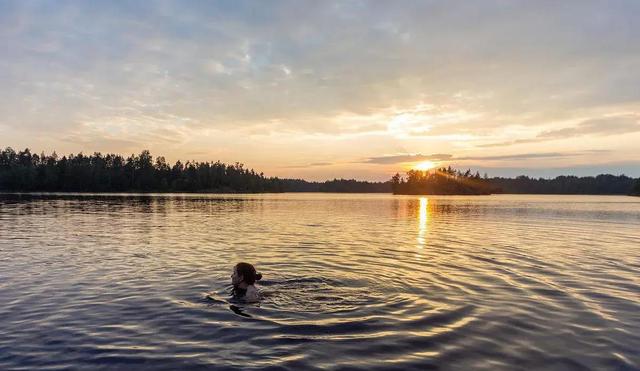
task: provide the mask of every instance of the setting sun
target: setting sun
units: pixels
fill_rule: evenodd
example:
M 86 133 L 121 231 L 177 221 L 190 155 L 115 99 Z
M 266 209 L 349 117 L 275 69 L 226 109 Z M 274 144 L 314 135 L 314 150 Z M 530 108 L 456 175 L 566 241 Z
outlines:
M 419 163 L 414 166 L 415 169 L 418 170 L 424 171 L 429 170 L 435 167 L 436 165 L 437 164 L 431 161 L 425 161 Z

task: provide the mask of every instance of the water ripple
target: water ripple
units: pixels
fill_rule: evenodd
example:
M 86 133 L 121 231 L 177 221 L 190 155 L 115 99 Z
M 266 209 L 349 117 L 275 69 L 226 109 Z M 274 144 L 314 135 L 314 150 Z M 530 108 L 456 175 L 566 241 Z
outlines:
M 640 204 L 634 198 L 582 196 L 409 197 L 381 195 L 39 195 L 0 195 L 0 333 L 0 369 L 290 369 L 401 370 L 450 369 L 612 369 L 640 368 L 640 249 Z M 230 299 L 229 274 L 235 261 L 254 261 L 265 278 L 258 284 L 264 299 L 258 304 L 245 304 Z

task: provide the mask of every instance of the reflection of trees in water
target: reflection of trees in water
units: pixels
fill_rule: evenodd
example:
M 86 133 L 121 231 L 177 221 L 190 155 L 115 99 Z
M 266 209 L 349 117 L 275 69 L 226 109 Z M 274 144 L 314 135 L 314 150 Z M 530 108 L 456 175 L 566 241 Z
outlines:
M 167 214 L 175 211 L 182 212 L 187 211 L 208 214 L 220 212 L 256 211 L 263 208 L 264 200 L 259 198 L 240 198 L 180 195 L 170 194 L 80 194 L 58 193 L 32 193 L 28 194 L 0 194 L 0 204 L 22 204 L 24 213 L 38 213 L 43 205 L 48 206 L 48 212 L 55 212 L 56 209 L 60 209 L 66 213 L 70 212 L 93 213 L 100 212 L 108 214 L 112 213 L 117 214 L 121 212 L 147 214 Z
M 172 211 L 183 212 L 189 212 L 205 216 L 208 215 L 218 215 L 226 213 L 249 212 L 261 212 L 264 208 L 264 200 L 259 198 L 222 197 L 217 197 L 213 196 L 207 197 L 194 197 L 187 195 L 167 197 L 166 202 L 172 207 Z

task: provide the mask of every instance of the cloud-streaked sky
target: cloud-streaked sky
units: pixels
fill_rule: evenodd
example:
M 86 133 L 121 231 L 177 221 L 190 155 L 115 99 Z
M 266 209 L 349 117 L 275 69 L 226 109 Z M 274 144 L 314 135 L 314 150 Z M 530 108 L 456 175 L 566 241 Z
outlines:
M 95 152 L 139 153 L 143 148 L 172 161 L 179 159 L 238 161 L 271 175 L 317 179 L 340 177 L 387 180 L 391 174 L 407 169 L 413 161 L 427 160 L 485 171 L 492 175 L 539 175 L 613 173 L 640 174 L 640 1 L 252 1 L 17 1 L 0 1 L 0 145 L 62 153 Z

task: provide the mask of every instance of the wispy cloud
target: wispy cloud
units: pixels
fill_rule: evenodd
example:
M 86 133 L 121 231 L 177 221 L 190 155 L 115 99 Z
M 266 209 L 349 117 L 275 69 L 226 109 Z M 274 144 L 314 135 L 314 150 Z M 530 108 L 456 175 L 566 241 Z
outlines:
M 566 158 L 579 156 L 605 154 L 611 152 L 610 150 L 588 150 L 584 151 L 554 152 L 532 153 L 525 153 L 501 155 L 485 156 L 462 156 L 453 158 L 453 160 L 468 160 L 489 161 L 512 160 L 533 160 L 538 159 L 561 158 Z
M 640 116 L 635 114 L 626 115 L 593 119 L 585 120 L 573 127 L 564 128 L 560 129 L 545 131 L 539 134 L 537 138 L 544 139 L 548 139 L 567 138 L 586 135 L 614 135 L 640 132 Z
M 508 146 L 518 144 L 535 143 L 561 139 L 568 139 L 576 137 L 591 135 L 600 136 L 600 137 L 640 132 L 640 116 L 636 114 L 627 114 L 608 117 L 583 120 L 574 126 L 563 128 L 543 131 L 532 138 L 485 144 L 478 145 L 481 147 L 497 147 Z
M 459 161 L 492 161 L 515 160 L 528 160 L 558 158 L 565 158 L 588 155 L 606 154 L 612 151 L 608 150 L 586 150 L 584 151 L 552 152 L 532 153 L 524 153 L 500 155 L 482 156 L 456 156 L 449 154 L 434 154 L 430 155 L 412 154 L 408 154 L 374 157 L 368 158 L 359 162 L 364 163 L 385 165 L 396 164 L 411 163 L 423 161 L 450 162 Z
M 415 154 L 403 154 L 399 155 L 391 155 L 387 156 L 371 157 L 359 162 L 361 163 L 378 164 L 394 164 L 414 162 L 425 161 L 446 161 L 452 159 L 453 156 L 449 154 L 433 154 L 429 155 Z
M 306 168 L 319 167 L 335 165 L 335 163 L 329 162 L 318 162 L 314 163 L 304 164 L 299 165 L 295 165 L 283 166 L 283 168 L 290 168 L 294 169 L 299 168 Z

